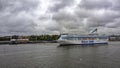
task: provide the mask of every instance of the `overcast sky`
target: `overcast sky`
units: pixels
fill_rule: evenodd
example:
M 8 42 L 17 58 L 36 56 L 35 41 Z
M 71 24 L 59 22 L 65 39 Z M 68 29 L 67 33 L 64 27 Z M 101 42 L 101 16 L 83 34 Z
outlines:
M 42 34 L 57 34 L 66 32 L 71 33 L 86 33 L 90 31 L 91 29 L 98 28 L 98 32 L 101 33 L 111 34 L 120 33 L 120 0 L 0 0 L 0 35 L 11 35 L 16 34 L 23 35 Z

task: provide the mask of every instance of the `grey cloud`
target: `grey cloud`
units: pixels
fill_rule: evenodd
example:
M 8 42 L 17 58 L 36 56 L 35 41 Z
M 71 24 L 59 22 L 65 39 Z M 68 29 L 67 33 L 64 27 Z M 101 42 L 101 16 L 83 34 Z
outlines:
M 38 4 L 39 4 L 37 0 L 32 1 L 34 0 L 10 0 L 12 1 L 6 0 L 1 0 L 0 3 L 0 11 L 8 11 L 14 13 L 16 13 L 22 11 L 29 11 L 35 9 Z
M 87 19 L 88 24 L 86 24 L 90 27 L 95 27 L 104 26 L 112 22 L 113 23 L 118 23 L 114 21 L 120 17 L 120 16 L 118 12 L 108 11 L 106 10 L 104 13 L 100 14 L 94 14 Z
M 78 7 L 75 11 L 76 16 L 78 16 L 78 18 L 86 18 L 91 17 L 93 13 L 91 11 L 79 8 Z
M 113 7 L 113 2 L 109 0 L 82 0 L 78 6 L 79 7 L 75 9 L 75 13 L 78 17 L 80 20 L 81 18 L 86 21 L 82 23 L 87 23 L 83 25 L 85 25 L 85 26 L 90 28 L 95 27 L 93 28 L 98 27 L 106 27 L 106 25 L 110 24 L 111 23 L 116 23 L 116 21 L 114 21 L 120 17 L 120 13 L 117 11 L 109 9 Z M 108 27 L 109 29 L 110 27 L 111 26 Z
M 107 9 L 111 7 L 112 5 L 112 3 L 108 0 L 82 0 L 79 6 L 82 8 L 88 9 L 92 10 L 90 9 Z
M 116 28 L 120 27 L 119 24 L 120 26 L 120 17 L 118 18 L 112 22 L 105 25 L 106 27 L 111 28 Z
M 10 0 L 0 0 L 0 11 L 4 9 L 8 6 L 10 5 L 8 5 L 9 1 Z
M 80 27 L 81 25 L 82 27 L 82 23 L 79 21 L 82 19 L 77 18 L 77 16 L 73 14 L 71 14 L 63 11 L 61 12 L 54 14 L 52 19 L 57 22 L 60 26 L 62 26 L 67 29 L 76 29 Z
M 34 32 L 34 31 L 36 24 L 30 19 L 24 18 L 26 17 L 21 18 L 17 18 L 17 16 L 12 16 L 14 15 L 6 17 L 0 19 L 1 20 L 2 20 L 0 23 L 0 27 L 3 29 L 0 29 L 1 32 L 5 32 L 9 34 L 12 33 L 16 33 L 14 34 L 19 33 L 23 33 L 32 32 L 30 33 Z
M 54 14 L 52 19 L 58 21 L 64 21 L 62 20 L 67 21 L 71 21 L 69 20 L 75 21 L 76 20 L 74 16 L 74 15 L 64 12 L 61 12 Z
M 7 34 L 13 33 L 16 34 L 25 34 L 31 32 L 29 33 L 33 33 L 35 30 L 35 26 L 37 26 L 37 24 L 35 24 L 32 18 L 33 17 L 28 17 L 31 16 L 32 16 L 31 11 L 31 10 L 35 9 L 35 6 L 36 8 L 38 3 L 35 1 L 35 2 L 31 0 L 10 0 L 12 1 L 6 0 L 0 0 L 0 29 L 1 27 L 0 32 L 0 34 L 6 33 Z
M 117 28 L 118 26 L 119 24 L 120 26 L 120 24 L 116 23 L 111 23 L 104 25 L 109 28 Z
M 120 11 L 120 0 L 115 0 L 113 2 L 112 0 L 113 7 L 112 5 L 111 10 Z
M 73 5 L 74 1 L 75 0 L 53 0 L 54 2 L 53 6 L 52 6 L 48 9 L 52 12 L 57 12 L 65 7 L 72 5 Z
M 36 7 L 37 5 L 38 7 L 38 2 L 36 1 L 23 0 L 21 1 L 16 2 L 16 4 L 14 4 L 14 1 L 11 7 L 11 9 L 15 9 L 11 11 L 11 12 L 15 13 L 13 12 L 26 11 L 31 11 L 35 9 Z M 17 3 L 18 3 L 18 4 L 17 5 Z
M 46 30 L 53 31 L 61 31 L 61 28 L 63 28 L 58 25 L 60 24 L 55 23 L 57 24 L 53 23 L 55 24 L 52 24 L 46 27 Z

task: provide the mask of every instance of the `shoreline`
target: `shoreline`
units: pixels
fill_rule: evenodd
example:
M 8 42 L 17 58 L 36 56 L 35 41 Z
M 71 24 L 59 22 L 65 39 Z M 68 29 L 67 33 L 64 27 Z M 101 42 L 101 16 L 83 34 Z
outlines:
M 4 44 L 8 44 L 12 45 L 17 44 L 29 44 L 42 43 L 59 43 L 56 41 L 34 41 L 22 42 L 18 42 L 6 41 L 0 41 L 0 45 Z M 108 41 L 111 42 L 120 42 L 120 41 Z
M 22 42 L 18 42 L 6 41 L 0 41 L 0 45 L 3 44 L 28 44 L 41 43 L 57 43 L 57 41 L 34 41 Z

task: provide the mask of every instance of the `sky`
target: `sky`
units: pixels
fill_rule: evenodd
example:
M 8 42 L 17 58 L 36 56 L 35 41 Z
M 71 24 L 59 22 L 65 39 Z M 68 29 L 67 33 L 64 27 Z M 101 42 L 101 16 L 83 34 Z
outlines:
M 98 29 L 98 33 L 105 34 L 120 34 L 120 0 L 0 0 L 0 35 L 34 35 L 47 34 L 51 34 L 70 33 L 74 33 L 78 34 L 85 33 L 89 33 L 90 31 L 91 30 L 96 28 Z

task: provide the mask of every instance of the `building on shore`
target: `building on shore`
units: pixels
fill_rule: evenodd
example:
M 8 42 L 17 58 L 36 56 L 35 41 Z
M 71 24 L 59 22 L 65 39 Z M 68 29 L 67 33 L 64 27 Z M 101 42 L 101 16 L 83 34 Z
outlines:
M 109 41 L 120 41 L 120 35 L 112 35 L 110 36 L 109 37 Z
M 24 43 L 29 42 L 29 38 L 25 36 L 12 36 L 10 40 L 12 43 Z

